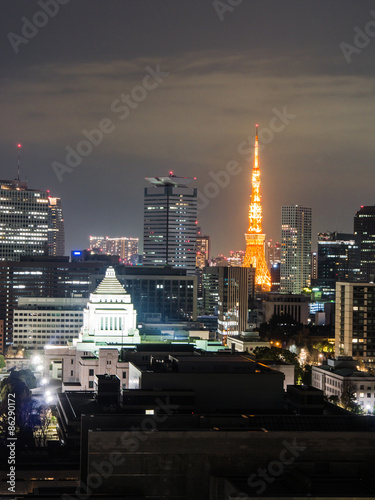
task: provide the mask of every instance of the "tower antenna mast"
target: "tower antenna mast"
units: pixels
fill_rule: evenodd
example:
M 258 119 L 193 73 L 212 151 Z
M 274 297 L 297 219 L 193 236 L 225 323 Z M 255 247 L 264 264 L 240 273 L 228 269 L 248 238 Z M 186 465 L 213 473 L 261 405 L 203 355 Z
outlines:
M 20 180 L 20 153 L 21 147 L 22 147 L 20 143 L 19 142 L 17 146 L 18 150 L 18 172 L 17 179 L 19 183 Z

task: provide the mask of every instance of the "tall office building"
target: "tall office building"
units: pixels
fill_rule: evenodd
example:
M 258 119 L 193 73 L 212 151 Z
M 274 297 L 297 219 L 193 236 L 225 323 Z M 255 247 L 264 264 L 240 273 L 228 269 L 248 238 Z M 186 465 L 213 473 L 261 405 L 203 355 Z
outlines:
M 359 250 L 358 238 L 352 234 L 339 233 L 335 232 L 327 232 L 325 233 L 318 233 L 318 249 L 317 256 L 318 260 L 317 267 L 317 279 L 315 283 L 321 290 L 322 294 L 322 298 L 335 299 L 335 289 L 337 281 L 358 281 L 360 272 L 359 267 L 359 259 L 360 255 Z
M 239 335 L 247 329 L 248 324 L 249 296 L 254 294 L 254 283 L 256 279 L 256 270 L 251 267 L 226 267 L 220 266 L 218 269 L 218 289 L 219 293 L 218 308 L 218 333 L 224 340 L 228 336 Z
M 318 256 L 317 252 L 312 252 L 311 255 L 311 281 L 314 282 L 318 277 Z
M 121 263 L 126 264 L 133 264 L 137 262 L 139 238 L 127 237 L 90 236 L 90 250 L 98 254 L 104 254 L 108 255 L 119 256 Z
M 375 279 L 375 206 L 361 206 L 360 210 L 357 211 L 354 218 L 354 234 L 358 236 L 360 247 L 360 263 L 361 281 L 366 282 L 373 282 Z
M 51 197 L 49 195 L 48 200 L 48 254 L 54 256 L 65 256 L 65 239 L 64 222 L 62 206 L 61 202 L 61 198 Z
M 196 252 L 196 271 L 198 291 L 198 296 L 199 308 L 202 312 L 203 308 L 203 271 L 206 266 L 208 266 L 209 261 L 210 243 L 210 237 L 202 234 L 200 226 L 197 229 Z
M 220 266 L 213 266 L 209 267 L 205 267 L 203 270 L 203 293 L 202 310 L 204 314 L 209 315 L 217 315 L 218 311 L 219 291 L 219 272 Z
M 280 264 L 281 258 L 281 245 L 279 242 L 275 242 L 271 239 L 267 241 L 266 242 L 265 250 L 266 252 L 266 260 L 269 267 L 270 268 L 276 264 Z
M 169 177 L 157 177 L 145 179 L 153 186 L 145 188 L 144 195 L 144 265 L 168 265 L 174 267 L 186 269 L 188 274 L 195 274 L 196 263 L 197 211 L 197 188 L 187 187 L 195 179 L 176 177 L 171 171 Z
M 310 287 L 311 283 L 311 231 L 312 209 L 296 205 L 294 206 L 282 206 L 281 255 L 280 278 L 280 291 L 283 293 L 294 293 L 299 294 L 304 287 Z
M 208 265 L 210 253 L 210 237 L 202 234 L 200 226 L 197 228 L 196 247 L 196 268 L 202 269 Z
M 26 181 L 17 180 L 0 180 L 0 261 L 19 261 L 21 255 L 41 256 L 47 252 L 48 236 L 48 197 L 46 191 L 28 189 Z
M 371 283 L 360 283 L 336 282 L 336 298 L 335 345 L 335 355 L 353 356 L 357 359 L 372 362 L 375 360 L 375 284 Z
M 254 156 L 254 163 L 252 171 L 252 187 L 251 202 L 249 208 L 249 225 L 247 233 L 245 234 L 246 242 L 246 252 L 243 267 L 252 267 L 256 269 L 255 280 L 256 287 L 261 291 L 270 291 L 271 287 L 271 276 L 266 262 L 265 253 L 265 234 L 262 233 L 262 209 L 260 189 L 259 147 L 258 142 L 258 125 L 256 125 L 256 130 Z

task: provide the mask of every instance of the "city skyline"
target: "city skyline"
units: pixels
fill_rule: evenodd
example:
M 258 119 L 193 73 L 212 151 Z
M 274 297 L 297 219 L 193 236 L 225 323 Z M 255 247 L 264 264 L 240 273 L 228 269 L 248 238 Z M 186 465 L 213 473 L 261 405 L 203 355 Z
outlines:
M 375 47 L 371 27 L 374 20 L 371 2 L 332 1 L 324 10 L 318 5 L 276 4 L 270 0 L 257 4 L 241 3 L 222 12 L 213 1 L 203 5 L 197 1 L 173 3 L 111 1 L 110 7 L 94 0 L 90 2 L 60 4 L 56 14 L 22 40 L 24 18 L 32 21 L 41 8 L 38 2 L 9 2 L 0 24 L 3 43 L 0 47 L 4 70 L 1 82 L 3 101 L 1 147 L 2 157 L 1 178 L 9 179 L 17 177 L 17 144 L 22 142 L 21 175 L 33 189 L 48 189 L 63 200 L 66 229 L 66 251 L 85 247 L 90 234 L 127 234 L 141 238 L 143 225 L 142 195 L 147 175 L 167 175 L 171 169 L 176 175 L 197 177 L 196 185 L 203 196 L 198 221 L 204 233 L 211 236 L 213 255 L 245 248 L 243 237 L 247 224 L 247 211 L 254 123 L 259 123 L 262 161 L 262 189 L 264 200 L 269 200 L 263 208 L 263 229 L 267 239 L 280 240 L 281 206 L 299 204 L 313 209 L 312 241 L 315 250 L 317 232 L 353 232 L 353 217 L 362 205 L 373 205 L 372 182 L 373 155 L 372 140 L 374 99 L 371 64 Z M 67 147 L 74 149 L 88 136 L 98 145 L 73 168 L 66 164 Z M 51 165 L 55 162 L 68 166 L 60 180 Z M 133 96 L 128 105 L 122 94 Z

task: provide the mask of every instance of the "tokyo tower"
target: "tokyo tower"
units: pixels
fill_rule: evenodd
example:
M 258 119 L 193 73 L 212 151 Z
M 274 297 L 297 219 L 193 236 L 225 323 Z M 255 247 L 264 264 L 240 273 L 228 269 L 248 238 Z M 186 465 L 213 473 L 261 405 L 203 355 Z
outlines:
M 271 277 L 266 262 L 264 248 L 265 234 L 262 234 L 262 210 L 260 190 L 259 148 L 258 143 L 258 125 L 256 125 L 255 147 L 254 154 L 254 163 L 252 173 L 252 187 L 251 202 L 249 208 L 249 228 L 245 235 L 246 241 L 246 252 L 244 260 L 243 267 L 255 267 L 255 283 L 257 291 L 270 291 L 271 287 Z

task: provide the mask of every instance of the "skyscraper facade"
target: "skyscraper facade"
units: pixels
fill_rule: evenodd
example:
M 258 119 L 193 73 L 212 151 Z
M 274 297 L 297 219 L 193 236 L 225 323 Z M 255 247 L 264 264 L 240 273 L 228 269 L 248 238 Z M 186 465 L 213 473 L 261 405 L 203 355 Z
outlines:
M 359 237 L 360 251 L 360 263 L 361 281 L 366 282 L 373 282 L 375 277 L 375 206 L 362 206 L 356 213 L 354 219 L 354 234 Z
M 49 195 L 48 200 L 48 254 L 54 256 L 65 256 L 65 239 L 64 222 L 62 206 L 61 202 L 61 198 L 51 197 Z
M 276 264 L 280 264 L 281 256 L 281 245 L 279 242 L 275 242 L 271 239 L 266 242 L 265 251 L 266 249 L 266 260 L 269 267 L 270 268 Z
M 202 310 L 204 314 L 211 315 L 216 315 L 218 311 L 219 291 L 219 272 L 220 266 L 213 266 L 209 267 L 205 267 L 203 270 L 203 299 Z
M 336 310 L 335 333 L 335 355 L 352 356 L 359 360 L 374 362 L 375 358 L 375 283 L 360 283 L 336 282 L 336 302 L 335 306 Z
M 254 163 L 252 173 L 252 187 L 251 202 L 249 208 L 249 225 L 247 233 L 245 234 L 246 242 L 246 252 L 243 267 L 253 267 L 256 269 L 255 274 L 255 283 L 258 290 L 263 291 L 270 291 L 271 287 L 271 278 L 265 257 L 265 234 L 262 233 L 262 210 L 260 188 L 259 150 L 258 139 L 258 125 L 256 125 L 256 131 L 254 155 Z
M 209 261 L 210 249 L 210 237 L 202 234 L 200 226 L 197 229 L 196 252 L 196 271 L 198 291 L 198 298 L 199 308 L 201 312 L 203 309 L 203 271 L 206 266 L 208 266 Z
M 228 336 L 239 335 L 246 331 L 248 323 L 249 299 L 249 295 L 254 294 L 251 290 L 254 285 L 254 274 L 256 277 L 256 271 L 253 267 L 248 268 L 244 267 L 228 267 L 220 266 L 218 269 L 218 286 L 219 290 L 218 311 L 218 334 L 224 338 Z
M 47 252 L 48 236 L 48 197 L 46 191 L 28 189 L 26 181 L 14 180 L 0 180 L 0 261 L 19 261 L 21 255 L 41 256 Z
M 285 293 L 293 293 L 300 294 L 303 288 L 311 286 L 311 232 L 312 212 L 311 208 L 296 205 L 294 206 L 282 206 L 281 255 L 280 278 L 280 292 Z
M 195 274 L 196 265 L 197 209 L 197 189 L 187 186 L 195 179 L 177 177 L 170 173 L 169 177 L 158 177 L 145 179 L 153 186 L 145 188 L 144 195 L 144 265 L 168 265 L 174 267 L 186 269 L 188 274 Z
M 209 261 L 210 255 L 210 237 L 202 234 L 200 226 L 197 228 L 196 249 L 196 268 L 202 269 L 207 266 Z
M 360 272 L 359 265 L 359 249 L 358 238 L 352 234 L 332 232 L 318 233 L 318 250 L 317 255 L 318 259 L 317 268 L 317 279 L 315 283 L 321 290 L 322 294 L 322 298 L 331 299 L 335 298 L 336 281 L 358 281 Z

